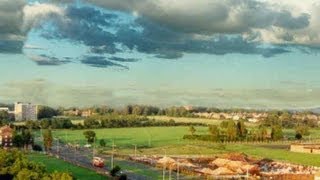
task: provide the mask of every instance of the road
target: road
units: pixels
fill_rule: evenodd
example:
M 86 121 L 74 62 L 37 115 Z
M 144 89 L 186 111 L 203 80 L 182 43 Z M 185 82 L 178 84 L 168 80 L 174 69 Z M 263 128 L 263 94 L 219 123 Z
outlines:
M 79 166 L 93 170 L 100 174 L 102 174 L 110 177 L 108 172 L 110 171 L 110 168 L 106 166 L 103 168 L 98 168 L 93 166 L 91 162 L 93 156 L 93 152 L 92 149 L 82 147 L 78 148 L 73 147 L 60 143 L 59 144 L 55 143 L 50 153 L 51 153 L 57 157 L 64 160 L 76 165 Z M 149 177 L 133 173 L 129 171 L 123 170 L 122 172 L 127 175 L 128 179 L 133 180 L 147 180 L 152 179 Z M 112 157 L 108 156 L 98 156 L 104 159 L 109 159 Z

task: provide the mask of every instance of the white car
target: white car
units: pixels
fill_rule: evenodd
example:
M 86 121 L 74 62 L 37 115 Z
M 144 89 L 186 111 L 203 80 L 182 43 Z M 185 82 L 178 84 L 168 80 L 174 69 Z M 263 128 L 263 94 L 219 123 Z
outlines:
M 91 147 L 91 144 L 88 144 L 84 145 L 84 147 L 89 148 Z

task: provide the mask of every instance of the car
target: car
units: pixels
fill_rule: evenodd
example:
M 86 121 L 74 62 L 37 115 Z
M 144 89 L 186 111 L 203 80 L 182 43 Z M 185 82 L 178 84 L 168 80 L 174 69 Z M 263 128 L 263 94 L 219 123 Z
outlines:
M 93 166 L 103 168 L 104 166 L 104 159 L 103 159 L 99 157 L 94 157 L 93 156 L 92 163 Z
M 91 148 L 91 144 L 87 144 L 83 146 L 86 148 Z

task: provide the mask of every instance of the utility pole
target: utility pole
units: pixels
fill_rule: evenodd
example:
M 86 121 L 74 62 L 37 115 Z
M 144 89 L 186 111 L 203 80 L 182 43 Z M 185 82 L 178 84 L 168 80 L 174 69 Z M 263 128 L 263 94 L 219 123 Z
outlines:
M 57 137 L 56 141 L 57 139 L 57 154 L 59 154 L 59 139 Z
M 113 169 L 114 163 L 114 146 L 115 148 L 114 139 L 113 141 L 112 148 L 111 161 L 111 169 Z
M 166 167 L 164 163 L 163 168 L 163 180 L 165 180 L 165 171 Z
M 177 180 L 179 180 L 179 162 L 177 158 Z
M 135 143 L 134 147 L 135 145 L 135 149 L 134 156 L 137 157 L 137 145 Z
M 94 153 L 94 149 L 95 137 L 94 137 L 92 149 L 92 153 L 93 157 L 95 157 Z
M 246 171 L 247 169 L 246 174 L 246 179 L 248 180 L 249 178 L 249 168 L 247 166 Z

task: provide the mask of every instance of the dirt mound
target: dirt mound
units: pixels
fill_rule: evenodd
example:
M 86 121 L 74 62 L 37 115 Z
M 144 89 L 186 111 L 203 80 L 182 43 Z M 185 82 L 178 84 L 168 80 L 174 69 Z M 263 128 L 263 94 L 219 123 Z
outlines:
M 219 167 L 223 167 L 227 165 L 230 161 L 229 159 L 218 158 L 216 159 L 210 163 L 210 165 Z
M 223 158 L 228 159 L 232 161 L 238 161 L 245 162 L 249 162 L 250 160 L 246 154 L 242 153 L 228 153 L 230 154 L 225 154 L 223 157 Z

